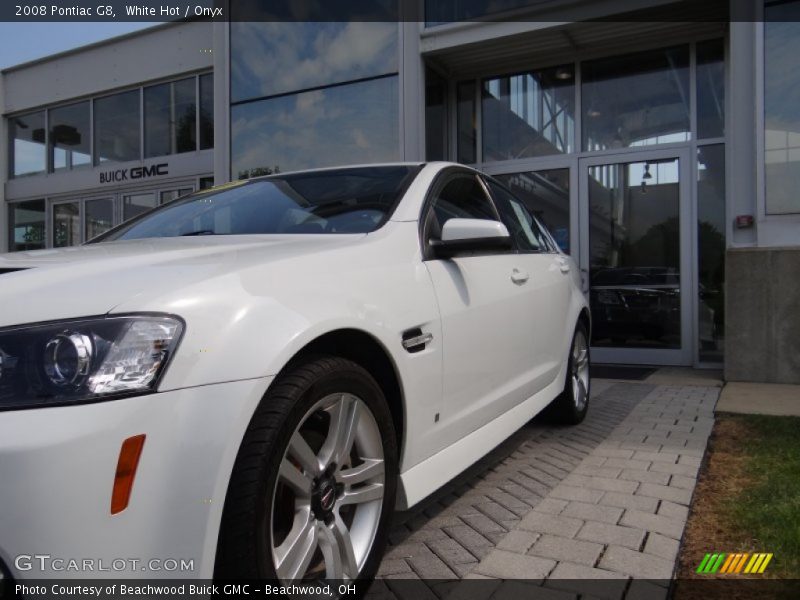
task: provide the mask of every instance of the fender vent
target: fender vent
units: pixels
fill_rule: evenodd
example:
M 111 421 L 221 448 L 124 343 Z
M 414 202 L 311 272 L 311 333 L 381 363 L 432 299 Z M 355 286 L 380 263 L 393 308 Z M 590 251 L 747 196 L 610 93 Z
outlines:
M 14 272 L 18 271 L 27 270 L 27 268 L 0 268 L 0 275 Z
M 432 340 L 433 336 L 431 333 L 423 333 L 420 328 L 413 328 L 404 332 L 402 336 L 402 343 L 404 348 L 410 353 L 414 353 L 422 351 L 428 343 Z

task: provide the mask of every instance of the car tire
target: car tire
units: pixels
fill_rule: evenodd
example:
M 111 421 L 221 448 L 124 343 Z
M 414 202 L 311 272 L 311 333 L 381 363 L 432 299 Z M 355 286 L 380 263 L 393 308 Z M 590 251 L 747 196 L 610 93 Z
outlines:
M 387 529 L 394 508 L 397 476 L 397 442 L 392 418 L 381 388 L 365 369 L 353 362 L 339 357 L 315 357 L 291 367 L 272 384 L 252 417 L 236 459 L 227 492 L 220 529 L 215 570 L 215 579 L 326 580 L 368 580 L 376 574 L 387 540 Z
M 544 416 L 552 422 L 571 425 L 579 423 L 583 421 L 588 410 L 591 378 L 589 372 L 590 359 L 589 348 L 589 339 L 587 327 L 580 321 L 576 326 L 570 347 L 565 385 L 563 390 L 544 411 Z

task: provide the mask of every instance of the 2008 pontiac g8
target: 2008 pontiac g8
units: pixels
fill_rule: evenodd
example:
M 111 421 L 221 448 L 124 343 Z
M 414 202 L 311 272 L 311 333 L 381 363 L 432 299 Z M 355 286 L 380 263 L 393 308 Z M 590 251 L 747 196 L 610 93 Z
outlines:
M 280 174 L 196 192 L 145 213 L 78 247 L 6 254 L 0 257 L 0 556 L 6 577 L 21 580 L 52 576 L 88 577 L 96 574 L 17 568 L 13 557 L 46 553 L 52 557 L 192 561 L 194 572 L 111 572 L 118 577 L 273 578 L 281 581 L 370 578 L 380 562 L 393 510 L 414 505 L 468 467 L 542 410 L 564 423 L 582 421 L 589 402 L 589 311 L 576 266 L 522 202 L 492 178 L 453 163 L 372 165 Z

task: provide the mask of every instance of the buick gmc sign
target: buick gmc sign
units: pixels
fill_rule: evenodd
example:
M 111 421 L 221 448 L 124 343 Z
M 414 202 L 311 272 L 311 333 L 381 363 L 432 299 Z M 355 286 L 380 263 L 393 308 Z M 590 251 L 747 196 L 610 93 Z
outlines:
M 117 169 L 101 172 L 99 181 L 101 184 L 143 179 L 158 176 L 168 175 L 168 163 L 160 163 L 147 166 Z

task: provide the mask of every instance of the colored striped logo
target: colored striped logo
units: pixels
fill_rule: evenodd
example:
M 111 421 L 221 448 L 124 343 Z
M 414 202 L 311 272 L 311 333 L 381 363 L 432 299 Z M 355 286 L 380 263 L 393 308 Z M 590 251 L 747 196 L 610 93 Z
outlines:
M 704 557 L 697 569 L 696 572 L 702 574 L 757 574 L 764 573 L 767 566 L 773 557 L 773 553 L 707 553 Z

